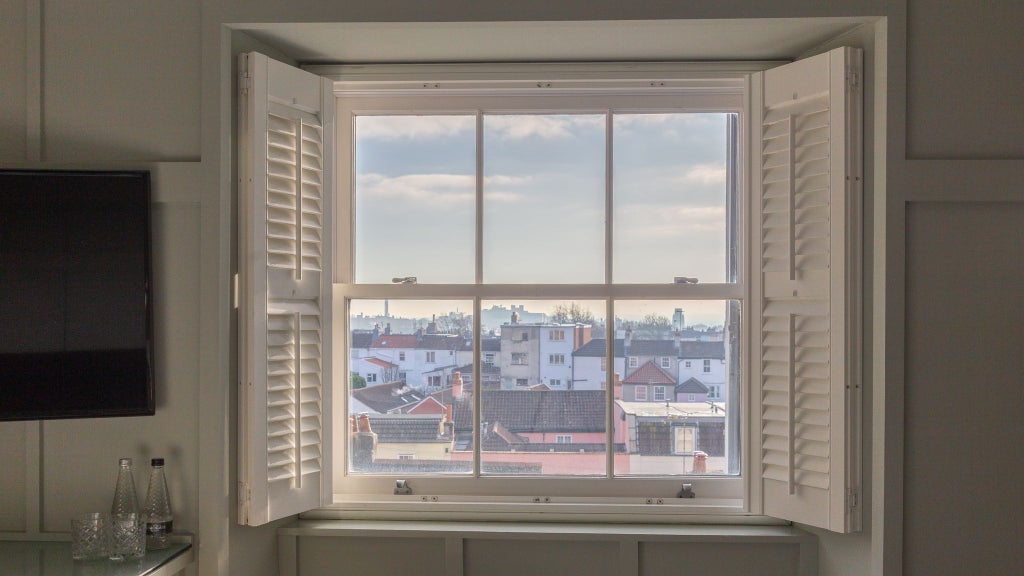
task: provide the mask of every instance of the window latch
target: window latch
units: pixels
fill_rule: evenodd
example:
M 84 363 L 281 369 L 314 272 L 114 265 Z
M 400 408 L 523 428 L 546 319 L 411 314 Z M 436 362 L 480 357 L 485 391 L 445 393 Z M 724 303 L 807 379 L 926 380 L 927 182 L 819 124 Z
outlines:
M 694 498 L 696 497 L 692 484 L 688 483 L 683 483 L 681 489 L 676 496 L 679 498 Z
M 695 277 L 676 276 L 673 280 L 675 284 L 697 284 L 699 281 L 699 279 Z
M 413 276 L 408 276 L 406 277 L 392 277 L 392 283 L 397 284 L 417 284 L 417 277 Z
M 403 479 L 398 479 L 400 480 L 396 480 L 396 485 L 394 489 L 394 495 L 412 495 L 413 493 L 411 486 L 409 485 L 407 481 Z

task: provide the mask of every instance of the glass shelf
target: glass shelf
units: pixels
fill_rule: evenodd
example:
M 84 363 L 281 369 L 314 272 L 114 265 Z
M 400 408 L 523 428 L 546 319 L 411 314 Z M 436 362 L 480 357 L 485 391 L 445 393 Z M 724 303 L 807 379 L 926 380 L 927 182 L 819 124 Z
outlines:
M 9 576 L 171 576 L 190 564 L 194 558 L 191 543 L 172 543 L 166 550 L 149 550 L 143 558 L 123 561 L 98 560 L 90 561 L 73 561 L 71 555 L 71 545 L 69 541 L 0 541 L 0 575 Z

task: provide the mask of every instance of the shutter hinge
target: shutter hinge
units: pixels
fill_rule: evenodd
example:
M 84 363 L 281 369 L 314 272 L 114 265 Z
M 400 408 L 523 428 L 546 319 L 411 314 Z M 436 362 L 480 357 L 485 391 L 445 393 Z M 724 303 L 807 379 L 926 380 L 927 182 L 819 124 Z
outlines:
M 855 92 L 859 90 L 860 86 L 860 81 L 859 74 L 857 69 L 851 66 L 852 67 L 848 67 L 846 76 L 848 88 L 851 92 Z
M 251 75 L 248 68 L 249 56 L 245 55 L 244 61 L 241 67 L 240 73 L 239 86 L 240 94 L 244 96 L 248 94 L 251 88 Z
M 852 511 L 856 509 L 859 505 L 859 490 L 855 488 L 848 488 L 846 493 L 846 497 L 847 509 Z
M 251 490 L 245 482 L 239 481 L 238 484 L 238 503 L 243 523 L 248 523 L 249 510 L 251 499 Z

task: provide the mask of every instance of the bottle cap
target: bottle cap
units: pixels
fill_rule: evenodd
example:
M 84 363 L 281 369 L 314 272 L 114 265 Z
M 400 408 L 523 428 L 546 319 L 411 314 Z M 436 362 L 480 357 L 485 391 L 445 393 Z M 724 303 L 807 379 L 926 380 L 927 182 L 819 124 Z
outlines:
M 133 463 L 132 462 L 131 458 L 120 458 L 119 461 L 119 465 L 122 466 L 129 466 Z
M 162 458 L 153 458 L 151 461 L 151 466 L 164 466 L 164 459 Z

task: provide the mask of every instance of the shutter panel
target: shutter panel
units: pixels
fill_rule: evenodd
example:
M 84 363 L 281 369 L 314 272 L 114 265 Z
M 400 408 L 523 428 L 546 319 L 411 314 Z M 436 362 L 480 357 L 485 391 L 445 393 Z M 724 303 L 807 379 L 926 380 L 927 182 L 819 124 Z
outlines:
M 320 506 L 329 489 L 330 419 L 329 399 L 330 351 L 330 216 L 333 115 L 333 97 L 330 81 L 253 53 L 242 55 L 240 62 L 239 245 L 239 348 L 241 383 L 239 398 L 239 522 L 256 526 Z
M 754 455 L 760 477 L 763 508 L 767 515 L 843 532 L 860 530 L 860 501 L 861 225 L 860 50 L 842 48 L 754 75 L 752 83 L 753 160 L 755 243 L 755 324 L 761 334 L 752 343 L 755 373 L 755 430 L 759 431 L 760 453 Z

